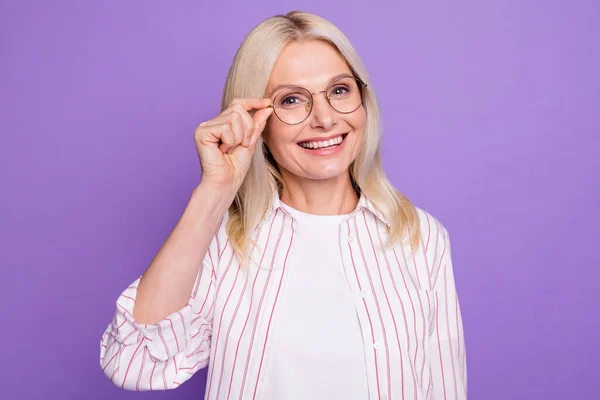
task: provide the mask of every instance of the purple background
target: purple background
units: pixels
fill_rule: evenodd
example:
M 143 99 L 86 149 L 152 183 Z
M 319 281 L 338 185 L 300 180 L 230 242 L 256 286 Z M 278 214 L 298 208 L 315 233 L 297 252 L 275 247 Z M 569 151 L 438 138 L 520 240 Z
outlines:
M 344 2 L 264 0 L 260 2 L 146 1 L 109 2 L 49 1 L 0 2 L 0 162 L 1 330 L 0 397 L 4 399 L 127 399 L 141 396 L 112 386 L 99 367 L 99 339 L 112 316 L 118 294 L 144 271 L 180 216 L 201 174 L 192 138 L 195 126 L 217 113 L 224 79 L 236 48 L 251 28 L 267 17 L 299 8 L 327 17 L 347 34 L 368 66 L 383 108 L 385 169 L 397 188 L 443 223 L 451 234 L 456 281 L 463 313 L 467 345 L 470 399 L 591 399 L 595 397 L 600 361 L 600 325 L 598 316 L 600 167 L 600 4 L 596 1 L 512 1 L 425 5 L 401 4 L 395 1 Z M 149 393 L 148 399 L 202 399 L 206 368 L 176 391 Z

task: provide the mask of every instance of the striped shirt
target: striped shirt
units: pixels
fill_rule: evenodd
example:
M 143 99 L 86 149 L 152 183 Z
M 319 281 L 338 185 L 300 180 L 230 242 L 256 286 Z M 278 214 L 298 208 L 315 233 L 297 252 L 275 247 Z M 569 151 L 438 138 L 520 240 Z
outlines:
M 211 243 L 195 283 L 187 306 L 153 325 L 138 323 L 132 318 L 139 277 L 118 297 L 114 316 L 101 339 L 100 363 L 104 373 L 115 385 L 130 390 L 160 390 L 177 388 L 199 369 L 209 366 L 204 400 L 220 399 L 261 399 L 266 364 L 269 360 L 270 339 L 277 328 L 277 305 L 285 288 L 290 260 L 302 256 L 303 249 L 294 248 L 296 222 L 276 195 L 267 216 L 252 234 L 258 246 L 250 249 L 253 262 L 248 268 L 241 268 L 226 235 L 225 227 L 228 217 L 226 213 Z M 455 286 L 448 231 L 432 215 L 417 207 L 421 230 L 420 249 L 413 254 L 405 241 L 387 250 L 380 248 L 387 238 L 387 220 L 363 194 L 354 210 L 343 224 L 340 239 L 342 261 L 351 291 L 361 298 L 356 307 L 365 353 L 369 399 L 467 399 L 466 353 L 460 308 Z M 311 321 L 305 321 L 306 328 L 311 330 Z

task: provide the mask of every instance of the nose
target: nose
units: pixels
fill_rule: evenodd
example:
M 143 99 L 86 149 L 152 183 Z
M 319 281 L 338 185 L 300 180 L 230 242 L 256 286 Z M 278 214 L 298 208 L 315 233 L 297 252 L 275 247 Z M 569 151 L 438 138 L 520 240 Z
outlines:
M 312 116 L 310 123 L 311 128 L 320 128 L 324 130 L 330 130 L 336 123 L 336 117 L 335 112 L 330 105 L 326 97 L 326 91 L 312 93 L 313 103 L 311 112 Z

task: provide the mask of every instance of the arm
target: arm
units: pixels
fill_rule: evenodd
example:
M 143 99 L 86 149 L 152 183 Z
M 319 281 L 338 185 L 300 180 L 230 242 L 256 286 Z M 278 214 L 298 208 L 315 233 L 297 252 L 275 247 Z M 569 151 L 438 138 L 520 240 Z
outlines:
M 137 301 L 133 316 L 139 323 L 153 324 L 180 309 L 186 305 L 197 275 L 204 259 L 208 255 L 208 249 L 216 231 L 234 196 L 225 196 L 201 185 L 195 189 L 187 206 L 180 220 L 140 280 L 137 295 Z
M 463 400 L 467 398 L 467 377 L 466 356 L 463 327 L 459 302 L 455 284 L 449 237 L 448 232 L 440 225 L 440 237 L 437 254 L 440 254 L 438 274 L 434 279 L 434 303 L 437 310 L 434 329 L 429 339 L 431 352 L 431 364 L 434 399 L 452 399 Z
M 181 219 L 144 274 L 123 291 L 117 302 L 114 318 L 102 337 L 100 359 L 103 372 L 116 385 L 129 390 L 158 390 L 175 388 L 208 364 L 212 326 L 215 268 L 218 262 L 218 251 L 219 227 L 228 206 L 222 195 L 199 186 L 194 192 Z

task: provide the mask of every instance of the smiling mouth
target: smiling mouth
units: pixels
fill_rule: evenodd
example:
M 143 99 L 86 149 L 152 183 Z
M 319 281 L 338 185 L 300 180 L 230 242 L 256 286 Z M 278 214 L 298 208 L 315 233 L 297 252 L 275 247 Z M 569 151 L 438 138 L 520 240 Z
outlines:
M 334 148 L 340 145 L 344 141 L 348 134 L 349 133 L 344 133 L 337 137 L 328 141 L 321 142 L 317 141 L 311 142 L 298 142 L 297 144 L 304 149 L 311 150 L 316 150 L 323 149 Z

